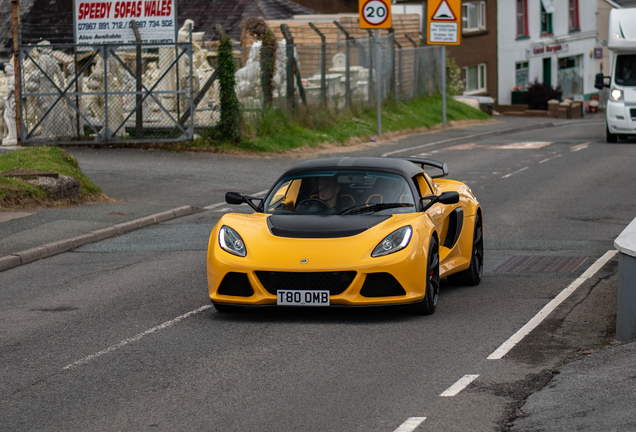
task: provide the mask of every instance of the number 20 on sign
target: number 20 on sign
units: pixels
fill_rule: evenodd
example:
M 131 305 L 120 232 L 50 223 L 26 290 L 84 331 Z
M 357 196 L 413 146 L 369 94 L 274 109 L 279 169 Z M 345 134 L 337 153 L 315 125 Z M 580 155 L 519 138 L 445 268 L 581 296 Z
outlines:
M 386 29 L 391 28 L 392 24 L 391 15 L 391 0 L 359 0 L 359 12 L 360 18 L 359 20 L 360 28 L 365 29 Z

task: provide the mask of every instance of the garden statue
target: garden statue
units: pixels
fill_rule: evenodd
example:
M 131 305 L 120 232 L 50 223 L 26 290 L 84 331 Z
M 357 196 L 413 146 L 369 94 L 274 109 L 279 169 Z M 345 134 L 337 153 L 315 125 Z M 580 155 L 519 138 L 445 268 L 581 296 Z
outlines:
M 15 81 L 13 64 L 10 62 L 5 64 L 6 82 L 7 92 L 4 100 L 5 106 L 3 118 L 7 129 L 7 136 L 2 140 L 2 145 L 17 145 L 16 115 L 15 94 Z

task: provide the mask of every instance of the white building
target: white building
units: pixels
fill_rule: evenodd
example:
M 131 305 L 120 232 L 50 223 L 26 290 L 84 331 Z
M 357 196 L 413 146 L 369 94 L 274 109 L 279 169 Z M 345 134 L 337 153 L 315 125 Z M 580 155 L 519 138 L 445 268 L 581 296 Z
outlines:
M 512 104 L 513 91 L 524 88 L 529 83 L 537 81 L 546 83 L 554 87 L 561 86 L 564 98 L 584 98 L 588 101 L 592 94 L 599 93 L 594 87 L 595 75 L 599 72 L 603 54 L 597 28 L 597 12 L 601 3 L 606 3 L 611 7 L 616 7 L 616 2 L 605 0 L 498 0 L 497 6 L 498 28 L 498 103 L 503 105 Z

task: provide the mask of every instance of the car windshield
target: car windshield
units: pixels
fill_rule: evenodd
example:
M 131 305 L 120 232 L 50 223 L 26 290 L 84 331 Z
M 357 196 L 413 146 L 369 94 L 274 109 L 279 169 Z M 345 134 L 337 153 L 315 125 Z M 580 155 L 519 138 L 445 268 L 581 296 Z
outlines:
M 636 55 L 619 55 L 616 61 L 615 82 L 620 85 L 627 86 L 636 86 Z
M 275 186 L 264 202 L 264 212 L 271 214 L 338 214 L 342 215 L 355 214 L 382 214 L 409 213 L 415 211 L 415 203 L 413 193 L 407 181 L 401 176 L 389 173 L 352 171 L 331 171 L 300 174 L 284 178 Z

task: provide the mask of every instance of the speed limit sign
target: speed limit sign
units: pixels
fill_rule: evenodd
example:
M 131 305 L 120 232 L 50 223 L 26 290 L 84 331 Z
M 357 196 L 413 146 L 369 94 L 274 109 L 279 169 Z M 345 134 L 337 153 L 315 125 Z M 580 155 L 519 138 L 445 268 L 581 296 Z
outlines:
M 390 28 L 392 27 L 391 16 L 391 0 L 359 0 L 360 28 L 369 29 Z

